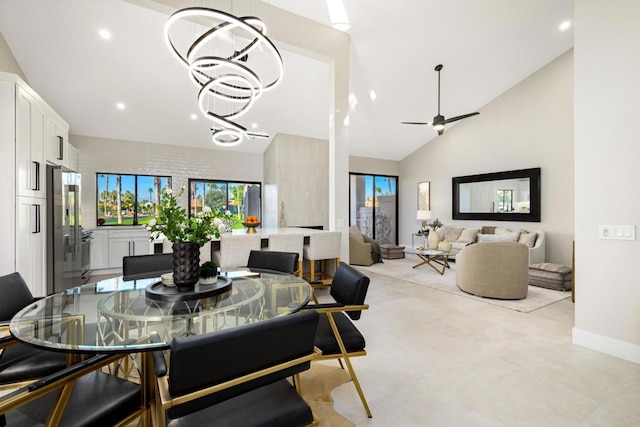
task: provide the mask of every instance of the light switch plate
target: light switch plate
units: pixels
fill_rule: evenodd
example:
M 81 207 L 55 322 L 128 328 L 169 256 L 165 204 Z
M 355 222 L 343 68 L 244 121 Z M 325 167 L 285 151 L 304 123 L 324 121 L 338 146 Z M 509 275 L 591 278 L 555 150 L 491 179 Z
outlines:
M 599 238 L 607 240 L 635 240 L 635 225 L 599 225 Z

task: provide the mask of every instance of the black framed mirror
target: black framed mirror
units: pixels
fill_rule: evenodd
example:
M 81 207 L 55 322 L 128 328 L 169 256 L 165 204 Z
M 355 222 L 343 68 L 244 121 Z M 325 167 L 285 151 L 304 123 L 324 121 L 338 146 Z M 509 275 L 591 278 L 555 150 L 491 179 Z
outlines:
M 456 177 L 452 178 L 452 219 L 457 220 L 483 220 L 506 221 L 541 222 L 541 201 L 540 168 L 518 170 Z

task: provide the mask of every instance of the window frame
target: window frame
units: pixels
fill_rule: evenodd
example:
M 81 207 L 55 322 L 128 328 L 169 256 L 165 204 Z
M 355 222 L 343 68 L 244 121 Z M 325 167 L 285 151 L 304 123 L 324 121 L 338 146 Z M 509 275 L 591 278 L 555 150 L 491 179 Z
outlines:
M 187 209 L 189 217 L 193 216 L 193 212 L 191 204 L 193 196 L 192 191 L 194 183 L 215 184 L 224 184 L 226 197 L 225 202 L 224 209 L 229 211 L 229 187 L 231 184 L 252 185 L 258 185 L 260 190 L 259 194 L 258 213 L 258 218 L 262 219 L 263 184 L 259 181 L 228 180 L 215 179 L 188 178 L 187 190 Z M 242 223 L 243 219 L 239 217 L 239 212 L 231 213 L 236 216 L 233 224 L 233 228 L 243 228 Z
M 167 186 L 172 189 L 173 177 L 169 175 L 160 175 L 140 174 L 108 172 L 96 172 L 96 201 L 95 205 L 96 209 L 95 216 L 96 214 L 96 223 L 97 227 L 109 226 L 112 227 L 124 227 L 139 226 L 138 217 L 138 191 L 139 177 L 147 177 L 165 179 L 167 180 Z M 126 177 L 133 177 L 134 183 L 134 189 L 133 193 L 134 197 L 133 204 L 133 217 L 131 223 L 122 223 L 122 224 L 107 222 L 101 224 L 99 220 L 104 217 L 99 216 L 101 215 L 100 206 L 100 193 L 99 180 L 102 175 Z M 160 186 L 160 191 L 165 187 Z

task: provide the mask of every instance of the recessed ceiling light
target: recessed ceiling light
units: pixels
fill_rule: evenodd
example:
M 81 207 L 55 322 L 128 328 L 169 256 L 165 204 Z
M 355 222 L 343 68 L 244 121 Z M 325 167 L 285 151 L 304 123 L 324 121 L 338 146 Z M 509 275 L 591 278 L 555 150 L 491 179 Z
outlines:
M 566 20 L 560 24 L 559 28 L 561 31 L 565 31 L 569 29 L 571 26 L 571 22 L 570 20 Z
M 103 39 L 108 40 L 112 38 L 110 31 L 106 29 L 100 29 L 99 32 L 99 34 Z
M 350 24 L 348 23 L 335 23 L 331 25 L 334 29 L 345 32 L 349 30 L 350 28 Z
M 190 116 L 191 120 L 197 120 L 198 116 L 195 114 L 191 114 Z
M 372 101 L 376 101 L 374 100 L 377 98 L 377 94 L 376 93 L 373 89 L 369 91 L 369 94 Z
M 258 124 L 256 123 L 252 123 L 251 126 L 253 129 L 257 129 L 258 128 Z
M 126 107 L 124 103 L 119 102 L 119 103 L 116 104 L 116 107 L 121 110 L 124 110 Z
M 343 31 L 348 31 L 350 28 L 350 22 L 347 15 L 343 0 L 327 0 L 327 4 L 330 20 L 332 27 L 338 30 Z

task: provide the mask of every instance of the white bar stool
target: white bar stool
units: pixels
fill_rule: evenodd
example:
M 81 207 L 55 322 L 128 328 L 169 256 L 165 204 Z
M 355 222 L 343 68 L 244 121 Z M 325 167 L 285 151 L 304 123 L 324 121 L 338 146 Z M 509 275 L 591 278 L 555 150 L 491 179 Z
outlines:
M 298 276 L 302 278 L 303 276 L 303 260 L 304 254 L 303 250 L 304 246 L 304 235 L 301 233 L 293 233 L 289 234 L 270 234 L 268 240 L 268 251 L 294 252 L 299 254 L 298 263 Z
M 246 267 L 251 250 L 260 250 L 261 246 L 261 234 L 246 234 L 242 235 L 224 234 L 220 238 L 220 251 L 213 251 L 213 261 L 216 262 L 222 271 L 238 267 Z
M 308 281 L 312 282 L 316 281 L 316 276 L 319 276 L 322 283 L 331 283 L 332 276 L 327 274 L 326 265 L 326 260 L 334 260 L 336 268 L 340 261 L 340 250 L 342 233 L 338 231 L 329 231 L 325 232 L 310 233 L 309 237 L 309 244 L 303 247 L 304 259 L 309 260 L 309 273 L 304 275 L 309 277 Z M 316 271 L 316 261 L 319 261 L 320 269 Z

